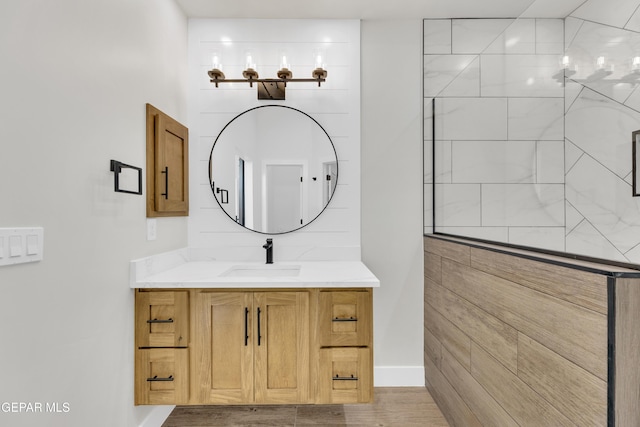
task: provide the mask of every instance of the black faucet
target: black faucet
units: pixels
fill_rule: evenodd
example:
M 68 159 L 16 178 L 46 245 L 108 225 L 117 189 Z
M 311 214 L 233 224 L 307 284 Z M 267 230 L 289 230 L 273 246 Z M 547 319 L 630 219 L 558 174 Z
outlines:
M 273 264 L 273 240 L 270 238 L 268 238 L 263 246 L 266 250 L 266 264 Z

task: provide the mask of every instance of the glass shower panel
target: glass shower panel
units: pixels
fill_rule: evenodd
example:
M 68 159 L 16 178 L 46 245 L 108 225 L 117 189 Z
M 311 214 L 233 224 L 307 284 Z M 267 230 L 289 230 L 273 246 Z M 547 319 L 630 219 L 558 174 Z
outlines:
M 437 19 L 424 21 L 424 55 L 425 233 L 442 233 L 626 262 L 640 263 L 640 198 L 632 198 L 632 132 L 640 129 L 640 14 L 636 0 L 614 10 L 604 2 L 579 2 L 557 11 L 559 18 L 529 18 L 540 2 L 532 2 L 529 10 L 516 19 Z
M 431 136 L 425 140 L 431 143 L 435 135 L 435 181 L 433 187 L 435 206 L 435 232 L 563 250 L 564 210 L 564 165 L 562 160 L 564 103 L 562 82 L 555 79 L 563 52 L 563 21 L 559 19 L 460 19 L 425 21 L 425 96 L 435 108 L 435 130 L 429 128 Z M 431 40 L 440 40 L 439 53 L 434 53 Z M 555 163 L 545 163 L 546 158 L 553 158 Z

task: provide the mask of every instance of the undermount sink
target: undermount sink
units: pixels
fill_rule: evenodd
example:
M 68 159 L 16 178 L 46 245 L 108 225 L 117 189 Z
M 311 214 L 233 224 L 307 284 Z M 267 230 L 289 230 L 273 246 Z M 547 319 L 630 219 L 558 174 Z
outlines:
M 237 265 L 230 268 L 221 274 L 221 276 L 228 277 L 291 277 L 298 276 L 300 272 L 300 265 L 280 265 L 276 266 L 262 265 Z

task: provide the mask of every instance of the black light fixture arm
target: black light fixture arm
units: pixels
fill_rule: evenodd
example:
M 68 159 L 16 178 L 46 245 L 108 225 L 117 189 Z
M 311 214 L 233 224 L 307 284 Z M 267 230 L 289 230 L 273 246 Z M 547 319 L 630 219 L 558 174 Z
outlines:
M 219 83 L 249 83 L 252 88 L 254 83 L 260 83 L 279 82 L 283 83 L 298 82 L 317 82 L 319 86 L 326 81 L 326 77 L 310 78 L 265 78 L 230 79 L 223 78 L 211 77 L 210 73 L 211 80 L 209 82 L 214 83 L 217 88 Z

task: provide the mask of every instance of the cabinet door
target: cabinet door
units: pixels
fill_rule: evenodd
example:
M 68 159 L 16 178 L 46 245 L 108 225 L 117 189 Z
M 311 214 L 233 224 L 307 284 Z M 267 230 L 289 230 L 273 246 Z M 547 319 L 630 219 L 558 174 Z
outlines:
M 371 295 L 369 291 L 321 291 L 319 295 L 319 329 L 320 343 L 321 347 L 342 346 L 371 346 L 372 320 Z
M 252 294 L 244 292 L 201 292 L 196 298 L 196 320 L 194 334 L 195 363 L 192 381 L 194 385 L 197 403 L 204 404 L 212 403 L 223 404 L 249 403 L 253 401 L 253 347 L 254 331 L 251 326 L 253 319 Z
M 188 403 L 189 397 L 189 368 L 188 349 L 162 348 L 164 349 L 138 349 L 136 352 L 135 405 L 171 405 Z
M 320 371 L 318 380 L 320 394 L 318 403 L 329 404 L 366 403 L 371 401 L 372 393 L 372 368 L 371 353 L 369 348 L 353 347 L 345 347 L 341 348 L 325 348 L 320 350 Z
M 267 292 L 254 294 L 254 313 L 256 317 L 255 324 L 257 337 L 253 340 L 255 347 L 255 401 L 259 403 L 307 403 L 309 399 L 309 293 L 304 292 Z
M 136 293 L 136 344 L 138 348 L 159 347 L 187 347 L 189 326 L 188 319 L 188 291 L 145 291 Z
M 187 129 L 175 120 L 163 114 L 159 114 L 156 118 L 155 143 L 156 166 L 155 177 L 155 196 L 156 210 L 162 212 L 188 212 L 188 136 Z
M 147 103 L 146 108 L 146 152 L 146 183 L 147 217 L 188 216 L 188 129 L 175 120 L 153 106 Z

